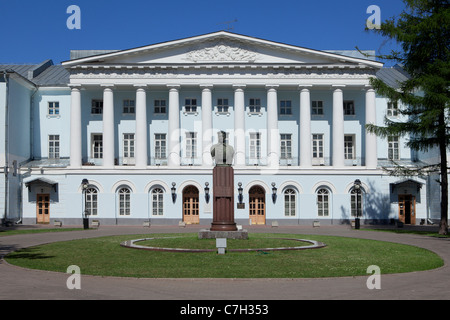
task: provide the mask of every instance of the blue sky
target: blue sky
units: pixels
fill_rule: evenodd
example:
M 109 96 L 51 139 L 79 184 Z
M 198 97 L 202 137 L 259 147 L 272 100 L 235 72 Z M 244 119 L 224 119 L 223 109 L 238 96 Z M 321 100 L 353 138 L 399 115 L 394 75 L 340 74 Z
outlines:
M 125 49 L 194 36 L 227 29 L 226 21 L 238 20 L 232 26 L 231 32 L 319 50 L 351 50 L 357 46 L 364 50 L 375 50 L 387 54 L 396 43 L 364 30 L 366 21 L 370 15 L 365 12 L 370 5 L 376 5 L 380 7 L 382 21 L 393 16 L 398 16 L 405 7 L 401 0 L 272 0 L 225 0 L 145 1 L 139 0 L 48 0 L 44 1 L 0 0 L 0 40 L 0 63 L 38 63 L 50 58 L 57 64 L 69 59 L 70 49 Z M 81 29 L 69 30 L 66 25 L 67 20 L 71 15 L 65 12 L 70 5 L 78 5 L 81 11 Z

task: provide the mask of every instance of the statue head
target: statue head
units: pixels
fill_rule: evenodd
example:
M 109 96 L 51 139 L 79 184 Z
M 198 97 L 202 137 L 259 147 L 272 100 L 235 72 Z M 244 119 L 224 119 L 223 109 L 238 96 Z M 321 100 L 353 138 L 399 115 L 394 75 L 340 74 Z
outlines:
M 211 151 L 211 155 L 215 162 L 216 166 L 218 165 L 223 166 L 231 166 L 233 161 L 234 152 L 234 148 L 231 146 L 225 143 L 226 137 L 226 132 L 224 131 L 219 131 L 218 134 L 218 143 L 212 146 Z

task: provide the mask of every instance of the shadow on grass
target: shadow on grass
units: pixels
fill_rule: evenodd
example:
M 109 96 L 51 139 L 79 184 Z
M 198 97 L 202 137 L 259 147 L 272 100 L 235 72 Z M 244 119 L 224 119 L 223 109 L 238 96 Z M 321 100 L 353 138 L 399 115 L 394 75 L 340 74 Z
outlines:
M 24 259 L 33 260 L 54 258 L 54 256 L 50 255 L 46 255 L 39 252 L 37 252 L 39 248 L 25 248 L 11 253 L 6 256 L 7 260 L 13 261 L 15 259 Z

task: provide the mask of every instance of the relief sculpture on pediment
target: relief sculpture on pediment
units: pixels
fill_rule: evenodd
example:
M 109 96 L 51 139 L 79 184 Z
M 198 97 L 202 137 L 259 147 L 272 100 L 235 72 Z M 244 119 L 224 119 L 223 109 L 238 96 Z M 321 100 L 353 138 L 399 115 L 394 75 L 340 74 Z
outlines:
M 246 49 L 241 46 L 237 46 L 233 44 L 228 44 L 224 42 L 221 42 L 214 45 L 207 47 L 193 50 L 186 53 L 186 59 L 194 62 L 207 61 L 230 62 L 252 62 L 256 60 L 258 56 L 257 52 L 251 51 Z

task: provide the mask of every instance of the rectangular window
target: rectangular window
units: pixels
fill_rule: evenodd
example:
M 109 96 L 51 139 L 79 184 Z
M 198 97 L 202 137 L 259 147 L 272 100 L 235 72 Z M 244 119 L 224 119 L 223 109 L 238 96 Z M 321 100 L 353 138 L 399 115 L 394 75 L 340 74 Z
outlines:
M 261 111 L 261 102 L 259 98 L 250 98 L 249 103 L 249 109 L 250 113 L 260 113 Z
M 260 159 L 261 153 L 261 140 L 260 138 L 261 134 L 259 133 L 250 133 L 250 150 L 249 155 L 251 159 Z
M 92 151 L 92 157 L 95 159 L 99 159 L 103 158 L 103 149 L 102 134 L 93 134 L 92 136 L 91 145 L 92 143 L 92 148 L 91 153 Z
M 323 105 L 323 101 L 312 101 L 311 104 L 312 110 L 311 114 L 314 115 L 322 115 L 324 114 Z
M 229 106 L 228 99 L 226 98 L 218 98 L 217 101 L 217 112 L 220 113 L 228 113 Z
M 154 101 L 154 113 L 157 114 L 166 114 L 166 100 L 162 99 L 157 99 L 155 100 Z
M 324 158 L 323 157 L 323 134 L 313 134 L 312 137 L 312 144 L 313 154 L 313 158 L 320 159 Z
M 60 157 L 60 136 L 58 135 L 49 135 L 48 138 L 48 158 L 51 159 L 59 159 Z
M 388 102 L 387 105 L 387 116 L 390 117 L 398 117 L 398 103 L 396 102 Z
M 345 159 L 347 159 L 351 160 L 356 158 L 355 151 L 355 136 L 353 135 L 345 135 L 344 138 L 344 149 Z
M 166 134 L 155 134 L 155 158 L 158 159 L 166 159 Z
M 280 103 L 280 115 L 292 115 L 292 105 L 291 100 L 281 100 Z
M 133 133 L 124 133 L 123 136 L 123 157 L 127 159 L 134 158 L 135 144 L 135 134 Z
M 48 115 L 51 116 L 56 116 L 60 114 L 59 106 L 59 102 L 48 102 Z
M 355 115 L 355 112 L 354 101 L 343 101 L 344 115 Z
M 292 141 L 291 139 L 292 135 L 290 134 L 281 134 L 280 137 L 281 138 L 280 141 L 281 151 L 280 156 L 281 154 L 281 159 L 291 159 L 292 157 Z
M 400 160 L 399 149 L 399 137 L 397 136 L 389 136 L 388 139 L 388 159 L 391 160 Z
M 99 100 L 93 99 L 91 105 L 91 114 L 102 114 L 103 112 L 103 100 Z
M 135 100 L 128 99 L 124 99 L 126 100 L 123 100 L 123 114 L 134 114 L 135 112 Z
M 197 99 L 195 98 L 186 98 L 185 101 L 185 111 L 188 112 L 193 112 L 191 113 L 197 112 Z
M 196 148 L 197 150 L 197 133 L 195 132 L 187 132 L 186 135 L 186 158 L 194 159 L 197 155 Z

